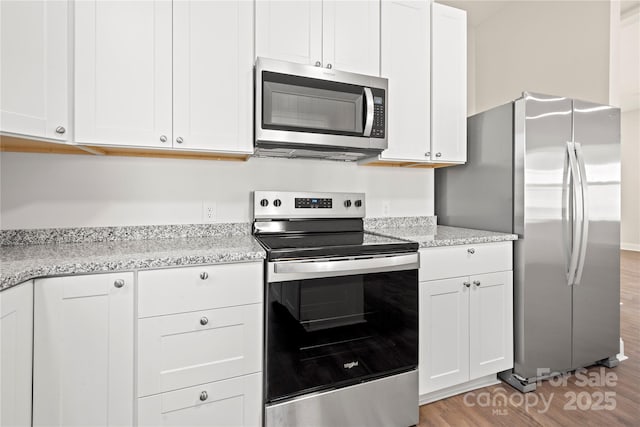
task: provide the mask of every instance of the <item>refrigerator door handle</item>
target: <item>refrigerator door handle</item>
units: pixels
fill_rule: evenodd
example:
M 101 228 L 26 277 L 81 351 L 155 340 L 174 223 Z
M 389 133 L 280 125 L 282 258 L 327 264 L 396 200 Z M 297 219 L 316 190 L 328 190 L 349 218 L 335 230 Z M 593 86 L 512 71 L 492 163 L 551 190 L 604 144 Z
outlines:
M 576 156 L 580 177 L 581 207 L 581 240 L 579 252 L 577 273 L 575 279 L 575 284 L 579 286 L 581 279 L 583 270 L 585 265 L 586 251 L 588 242 L 589 222 L 588 188 L 587 183 L 585 163 L 580 143 L 576 142 L 574 143 Z
M 574 143 L 570 141 L 567 144 L 567 151 L 569 162 L 569 167 L 572 187 L 570 191 L 573 202 L 570 208 L 573 213 L 572 218 L 572 224 L 571 248 L 567 276 L 567 282 L 568 286 L 572 286 L 575 282 L 578 264 L 579 250 L 581 241 L 582 227 L 578 226 L 582 224 L 582 194 L 580 190 L 580 185 L 576 154 Z

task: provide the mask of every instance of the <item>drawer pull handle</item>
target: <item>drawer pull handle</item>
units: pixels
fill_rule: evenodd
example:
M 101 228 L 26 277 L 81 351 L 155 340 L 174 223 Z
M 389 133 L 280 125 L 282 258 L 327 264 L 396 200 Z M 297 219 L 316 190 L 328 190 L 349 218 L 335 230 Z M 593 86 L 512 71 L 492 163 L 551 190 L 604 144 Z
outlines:
M 208 324 L 208 318 L 203 316 L 200 320 L 200 324 L 204 326 Z
M 474 254 L 475 253 L 475 249 L 474 248 L 470 248 L 466 251 L 470 254 Z
M 208 278 L 209 276 L 207 272 L 203 272 L 200 274 L 200 278 L 203 280 L 209 279 Z
M 462 283 L 464 284 L 463 285 L 467 287 L 468 289 L 471 285 L 470 282 L 466 281 Z
M 473 284 L 477 287 L 481 285 L 481 282 L 476 280 L 477 281 L 473 281 Z
M 206 391 L 202 391 L 200 395 L 200 400 L 204 402 L 205 401 L 208 399 L 208 393 Z
M 123 279 L 119 279 L 115 281 L 114 282 L 114 286 L 117 288 L 122 288 L 124 286 L 125 282 Z

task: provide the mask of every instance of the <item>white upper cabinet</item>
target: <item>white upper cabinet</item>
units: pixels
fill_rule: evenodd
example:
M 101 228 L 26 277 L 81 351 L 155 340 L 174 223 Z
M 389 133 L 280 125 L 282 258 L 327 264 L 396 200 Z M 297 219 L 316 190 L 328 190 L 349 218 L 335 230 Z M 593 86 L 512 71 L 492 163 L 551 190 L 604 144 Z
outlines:
M 457 9 L 434 2 L 432 6 L 431 75 L 431 97 L 432 101 L 431 136 L 431 159 L 436 162 L 466 162 L 466 143 L 467 83 L 467 63 L 466 46 L 467 42 L 466 25 L 466 11 Z
M 426 0 L 404 1 L 391 0 L 381 2 L 381 76 L 389 78 L 389 92 L 388 96 L 389 112 L 387 131 L 389 148 L 383 152 L 378 160 L 386 161 L 416 163 L 464 163 L 466 159 L 466 51 L 466 12 Z
M 253 153 L 252 131 L 253 111 L 253 5 L 251 1 L 176 1 L 173 5 L 173 148 Z
M 252 153 L 253 77 L 253 3 L 246 1 L 174 1 L 168 0 L 117 2 L 94 0 L 77 2 L 75 23 L 76 85 L 76 140 L 81 143 L 242 153 Z
M 255 36 L 256 56 L 266 57 L 286 61 L 321 66 L 339 70 L 379 76 L 380 68 L 380 0 L 303 1 L 257 0 L 256 5 L 256 32 Z
M 327 0 L 323 2 L 323 66 L 327 68 L 333 68 L 344 71 L 376 76 L 380 75 L 380 1 Z
M 33 282 L 30 281 L 0 292 L 0 426 L 30 426 L 32 409 L 32 352 L 33 330 Z
M 383 1 L 381 17 L 381 76 L 389 79 L 388 108 L 388 149 L 383 152 L 381 158 L 389 160 L 427 160 L 428 143 L 430 134 L 430 84 L 429 80 L 430 68 L 430 10 L 429 1 Z
M 256 0 L 255 5 L 255 38 L 256 56 L 264 57 L 303 64 L 311 64 L 322 63 L 322 10 L 323 2 L 319 0 L 300 1 L 296 0 L 283 1 L 279 0 Z
M 0 61 L 1 65 L 0 128 L 2 132 L 34 137 L 65 141 L 69 140 L 70 127 L 68 99 L 69 95 L 68 50 L 68 1 L 33 1 L 1 0 L 0 5 Z
M 142 146 L 170 147 L 172 136 L 172 2 L 168 0 L 117 2 L 94 0 L 75 1 L 75 136 L 78 143 Z

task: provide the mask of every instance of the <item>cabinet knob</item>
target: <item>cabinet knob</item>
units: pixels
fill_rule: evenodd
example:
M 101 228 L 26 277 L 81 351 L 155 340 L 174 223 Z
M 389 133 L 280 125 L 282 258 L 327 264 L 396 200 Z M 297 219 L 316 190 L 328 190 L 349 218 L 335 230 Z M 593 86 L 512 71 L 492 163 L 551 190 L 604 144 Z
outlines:
M 471 286 L 470 282 L 466 281 L 462 283 L 464 284 L 463 285 L 468 288 Z
M 182 137 L 178 137 L 177 136 L 176 141 L 178 144 L 182 144 L 184 140 L 183 139 Z
M 206 391 L 202 391 L 200 395 L 200 400 L 202 401 L 206 401 L 208 398 L 208 393 Z
M 436 157 L 441 157 L 442 154 L 439 152 L 437 152 L 436 155 Z
M 202 272 L 201 274 L 200 272 L 200 278 L 203 280 L 209 279 L 207 278 L 209 277 L 207 272 Z
M 208 324 L 208 318 L 204 316 L 200 319 L 200 323 L 203 327 L 204 326 Z
M 56 133 L 60 134 L 64 134 L 66 131 L 66 129 L 62 126 L 58 126 L 55 130 Z
M 474 248 L 470 248 L 466 251 L 470 254 L 474 254 L 475 253 L 475 249 Z
M 164 143 L 165 142 L 167 141 L 167 137 L 165 135 L 161 135 L 160 137 L 160 141 Z
M 117 288 L 122 288 L 124 286 L 125 282 L 123 279 L 119 279 L 114 281 L 114 286 Z
M 315 64 L 316 67 L 321 67 L 322 65 L 323 64 L 319 61 L 316 61 Z
M 430 157 L 431 155 L 431 153 L 430 152 L 426 152 L 425 155 L 425 157 Z
M 481 282 L 477 280 L 472 282 L 474 283 L 473 284 L 477 287 L 481 285 Z
M 332 68 L 332 64 L 328 63 L 326 66 L 327 69 L 331 69 Z

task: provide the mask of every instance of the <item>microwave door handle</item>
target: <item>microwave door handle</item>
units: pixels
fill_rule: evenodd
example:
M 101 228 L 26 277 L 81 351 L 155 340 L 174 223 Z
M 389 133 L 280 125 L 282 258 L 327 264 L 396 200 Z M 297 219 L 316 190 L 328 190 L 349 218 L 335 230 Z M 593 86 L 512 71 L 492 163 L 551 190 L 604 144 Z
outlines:
M 374 104 L 373 95 L 371 89 L 365 86 L 364 91 L 366 103 L 366 117 L 363 135 L 365 137 L 370 137 L 372 129 L 374 117 Z

